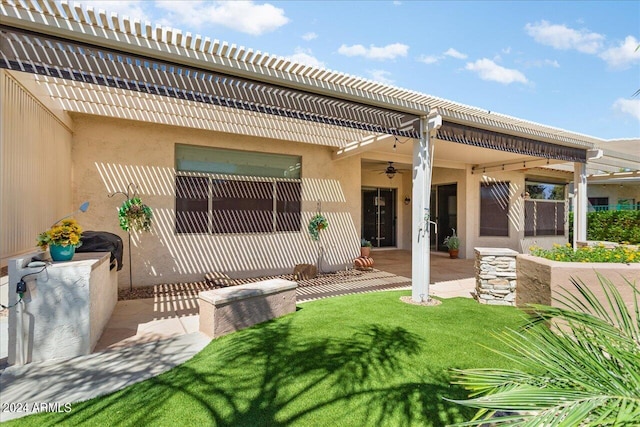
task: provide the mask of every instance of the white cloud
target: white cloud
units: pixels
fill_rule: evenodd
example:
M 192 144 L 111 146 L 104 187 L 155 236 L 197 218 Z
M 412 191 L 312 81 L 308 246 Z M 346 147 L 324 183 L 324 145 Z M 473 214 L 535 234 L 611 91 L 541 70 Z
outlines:
M 627 68 L 635 62 L 640 62 L 640 50 L 636 51 L 637 48 L 640 43 L 634 36 L 627 36 L 624 41 L 619 44 L 619 46 L 610 48 L 606 50 L 599 55 L 603 60 L 605 60 L 610 67 L 620 69 Z
M 390 85 L 394 83 L 394 80 L 390 79 L 391 73 L 387 71 L 383 70 L 368 70 L 368 72 L 373 80 L 384 84 L 388 84 Z
M 356 56 L 362 56 L 368 59 L 381 60 L 391 60 L 397 57 L 403 57 L 407 55 L 409 46 L 399 43 L 395 43 L 380 47 L 372 45 L 368 48 L 367 48 L 360 44 L 349 46 L 342 44 L 338 50 L 338 53 L 349 57 Z
M 620 98 L 615 101 L 613 105 L 613 109 L 619 112 L 630 115 L 636 119 L 636 120 L 640 121 L 640 99 L 626 99 Z
M 521 61 L 521 62 L 525 67 L 530 68 L 540 68 L 545 67 L 560 68 L 560 65 L 557 60 L 545 59 L 543 60 L 533 60 Z
M 430 55 L 426 56 L 425 55 L 421 55 L 418 59 L 419 62 L 422 62 L 426 64 L 433 64 L 439 62 L 440 58 L 440 57 L 434 55 Z
M 600 34 L 586 30 L 575 30 L 564 25 L 552 24 L 544 20 L 536 24 L 527 23 L 525 26 L 527 33 L 539 43 L 554 47 L 555 49 L 564 50 L 574 49 L 584 53 L 595 54 L 601 49 L 602 43 L 605 37 Z
M 130 18 L 137 18 L 142 22 L 151 21 L 151 17 L 144 10 L 143 6 L 146 2 L 139 0 L 121 1 L 99 0 L 93 0 L 91 1 L 83 1 L 82 4 L 85 8 L 92 7 L 95 12 L 99 11 L 101 9 L 106 11 L 108 19 L 110 20 L 110 15 L 114 12 L 118 14 L 120 18 L 127 16 Z
M 512 48 L 511 47 L 507 47 L 507 48 L 502 49 L 502 53 L 507 54 L 507 55 L 511 53 Z
M 453 48 L 449 48 L 448 50 L 444 52 L 445 57 L 446 56 L 449 56 L 458 59 L 466 59 L 468 56 L 465 54 L 460 52 Z
M 259 35 L 273 31 L 288 23 L 289 19 L 285 15 L 283 10 L 268 3 L 258 4 L 252 1 L 219 1 L 211 2 L 199 0 L 189 2 L 187 6 L 183 1 L 156 1 L 156 6 L 169 14 L 164 17 L 164 22 L 181 23 L 197 28 L 212 24 L 221 25 L 245 33 L 253 35 Z
M 482 80 L 495 81 L 504 84 L 508 84 L 516 82 L 526 84 L 528 81 L 524 74 L 517 70 L 503 67 L 497 64 L 493 61 L 487 58 L 483 58 L 474 62 L 470 62 L 466 64 L 466 69 L 477 73 Z
M 307 32 L 301 37 L 305 40 L 308 41 L 313 40 L 318 38 L 318 35 L 314 32 Z
M 293 55 L 288 56 L 290 60 L 306 65 L 308 65 L 320 68 L 325 68 L 325 64 L 312 55 L 312 51 L 309 49 L 305 49 L 298 47 Z

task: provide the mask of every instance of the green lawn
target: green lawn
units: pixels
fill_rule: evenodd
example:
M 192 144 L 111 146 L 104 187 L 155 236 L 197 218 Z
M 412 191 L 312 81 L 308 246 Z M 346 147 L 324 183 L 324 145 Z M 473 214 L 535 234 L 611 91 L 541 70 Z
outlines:
M 479 305 L 474 300 L 460 298 L 450 299 L 435 307 L 424 307 L 405 304 L 398 299 L 407 291 L 346 296 L 302 304 L 296 313 L 216 340 L 190 361 L 160 376 L 129 387 L 111 395 L 74 405 L 71 413 L 37 414 L 7 424 L 14 425 L 179 426 L 276 426 L 289 425 L 312 426 L 400 426 L 405 425 L 440 426 L 470 418 L 475 411 L 444 401 L 443 397 L 460 399 L 468 396 L 463 389 L 449 384 L 448 368 L 509 367 L 506 361 L 479 344 L 502 347 L 492 335 L 506 327 L 517 328 L 525 322 L 522 312 L 514 308 Z

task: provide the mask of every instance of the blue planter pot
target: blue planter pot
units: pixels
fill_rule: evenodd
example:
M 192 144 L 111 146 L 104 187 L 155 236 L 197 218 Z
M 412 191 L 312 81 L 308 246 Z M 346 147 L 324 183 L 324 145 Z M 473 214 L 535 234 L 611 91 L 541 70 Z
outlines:
M 50 244 L 49 247 L 50 255 L 53 261 L 68 261 L 72 259 L 75 253 L 75 246 L 71 245 L 66 246 Z

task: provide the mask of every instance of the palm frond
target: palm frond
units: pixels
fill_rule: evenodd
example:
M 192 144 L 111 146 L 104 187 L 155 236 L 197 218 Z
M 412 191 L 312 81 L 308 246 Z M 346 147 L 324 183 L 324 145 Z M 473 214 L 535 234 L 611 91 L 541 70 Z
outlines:
M 490 425 L 539 426 L 623 425 L 640 419 L 640 319 L 638 305 L 639 289 L 627 279 L 623 282 L 631 290 L 632 300 L 625 299 L 610 280 L 598 274 L 600 285 L 597 294 L 580 281 L 572 280 L 573 290 L 564 289 L 555 301 L 562 307 L 535 305 L 530 307 L 532 315 L 531 321 L 520 331 L 510 330 L 499 335 L 499 339 L 508 347 L 509 351 L 497 352 L 517 364 L 520 369 L 504 370 L 479 369 L 452 372 L 453 382 L 470 390 L 470 399 L 454 402 L 479 409 L 474 419 L 461 425 Z

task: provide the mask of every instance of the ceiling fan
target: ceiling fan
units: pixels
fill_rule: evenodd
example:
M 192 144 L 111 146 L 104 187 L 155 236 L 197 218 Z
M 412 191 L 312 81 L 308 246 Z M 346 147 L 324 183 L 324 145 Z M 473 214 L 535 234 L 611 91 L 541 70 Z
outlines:
M 387 167 L 384 172 L 380 172 L 381 174 L 384 173 L 389 179 L 393 179 L 395 177 L 396 173 L 403 173 L 393 166 L 393 162 L 389 161 Z

